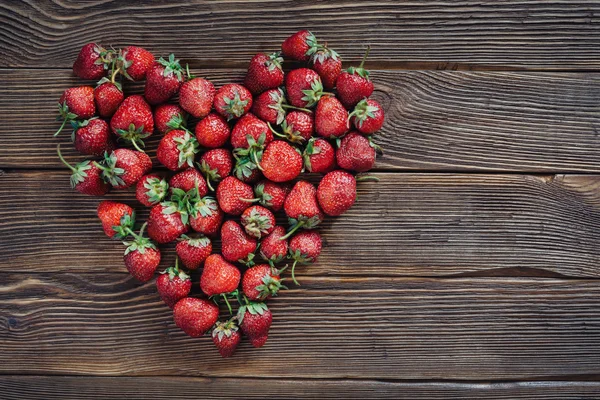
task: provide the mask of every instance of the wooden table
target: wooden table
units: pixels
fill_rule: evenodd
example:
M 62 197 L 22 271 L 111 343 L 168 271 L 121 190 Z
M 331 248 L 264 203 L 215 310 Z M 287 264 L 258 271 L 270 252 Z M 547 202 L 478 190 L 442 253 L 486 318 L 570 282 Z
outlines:
M 599 398 L 600 394 L 600 5 L 599 1 L 416 1 L 412 2 L 292 1 L 94 2 L 14 0 L 0 3 L 0 399 L 198 398 L 475 398 Z M 189 339 L 173 324 L 170 311 L 160 302 L 153 283 L 139 284 L 128 276 L 121 262 L 123 246 L 104 237 L 94 212 L 99 201 L 68 190 L 68 174 L 55 155 L 56 144 L 69 138 L 53 139 L 57 100 L 64 89 L 78 83 L 69 69 L 81 45 L 94 40 L 115 46 L 141 45 L 160 55 L 175 54 L 217 85 L 242 79 L 249 57 L 258 52 L 276 50 L 285 36 L 307 27 L 339 51 L 348 65 L 358 62 L 367 44 L 373 46 L 368 66 L 376 83 L 375 98 L 384 104 L 388 120 L 376 140 L 386 149 L 375 170 L 382 182 L 360 184 L 358 203 L 345 217 L 327 220 L 322 229 L 326 243 L 321 261 L 300 271 L 303 283 L 270 303 L 276 319 L 267 346 L 257 351 L 244 342 L 233 359 L 221 360 L 210 340 Z M 135 204 L 131 192 L 108 196 Z M 71 149 L 64 151 L 71 162 L 83 159 Z M 173 260 L 173 252 L 166 253 L 164 266 Z

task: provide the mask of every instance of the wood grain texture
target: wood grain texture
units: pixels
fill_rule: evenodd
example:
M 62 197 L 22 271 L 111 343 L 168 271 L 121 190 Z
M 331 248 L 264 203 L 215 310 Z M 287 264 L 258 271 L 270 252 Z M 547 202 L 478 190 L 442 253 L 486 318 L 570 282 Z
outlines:
M 299 275 L 411 276 L 445 276 L 470 273 L 490 275 L 510 269 L 509 274 L 526 274 L 528 269 L 536 269 L 540 273 L 582 277 L 599 277 L 598 262 L 600 255 L 600 176 L 562 175 L 551 177 L 510 175 L 412 174 L 379 173 L 380 183 L 360 182 L 357 202 L 348 213 L 338 218 L 327 218 L 321 229 L 326 244 L 318 264 L 300 268 Z M 81 195 L 69 189 L 67 172 L 9 172 L 0 176 L 0 238 L 0 271 L 12 272 L 21 270 L 43 272 L 66 271 L 95 272 L 103 271 L 124 272 L 122 261 L 123 246 L 117 241 L 111 241 L 103 233 L 95 212 L 100 199 Z M 147 213 L 136 201 L 132 192 L 123 191 L 110 194 L 107 198 L 125 201 L 138 209 L 139 221 L 145 220 Z M 163 265 L 173 262 L 173 253 L 166 251 Z
M 387 113 L 386 123 L 374 139 L 383 146 L 385 154 L 377 160 L 376 170 L 496 171 L 545 172 L 600 172 L 600 96 L 600 74 L 579 74 L 497 72 L 493 73 L 453 72 L 375 71 L 372 78 L 377 85 L 374 97 L 382 103 Z M 56 145 L 61 139 L 52 138 L 52 133 L 58 128 L 56 102 L 65 88 L 82 83 L 65 70 L 23 71 L 0 70 L 0 118 L 4 122 L 0 128 L 0 168 L 57 168 L 62 166 L 56 155 Z M 219 86 L 229 81 L 240 81 L 243 77 L 243 70 L 202 70 L 194 71 L 212 80 Z M 156 134 L 148 140 L 148 152 L 152 155 L 160 137 Z M 75 154 L 71 144 L 66 143 L 63 147 L 67 154 Z M 128 88 L 129 93 L 140 93 L 141 85 Z M 69 132 L 64 132 L 62 142 L 68 142 Z
M 30 400 L 42 398 L 48 400 L 93 400 L 123 398 L 130 400 L 163 399 L 188 399 L 209 398 L 232 399 L 315 399 L 363 399 L 367 398 L 388 399 L 410 399 L 445 400 L 451 398 L 479 400 L 483 398 L 500 400 L 529 399 L 541 399 L 580 400 L 585 397 L 591 399 L 600 396 L 600 384 L 596 382 L 554 382 L 550 381 L 532 382 L 476 383 L 422 382 L 423 383 L 343 380 L 299 380 L 169 377 L 106 377 L 72 376 L 0 376 L 0 391 L 4 400 Z
M 346 1 L 313 2 L 309 1 L 213 1 L 165 2 L 156 0 L 147 2 L 97 1 L 93 2 L 13 0 L 2 2 L 0 9 L 0 65 L 14 67 L 70 67 L 80 47 L 87 42 L 96 41 L 117 47 L 133 44 L 147 47 L 158 55 L 166 55 L 172 52 L 184 60 L 204 65 L 245 65 L 256 52 L 275 51 L 286 37 L 299 29 L 310 29 L 348 60 L 360 59 L 366 44 L 372 45 L 371 60 L 412 68 L 452 69 L 456 68 L 499 67 L 548 69 L 590 69 L 600 67 L 600 5 L 595 1 L 542 1 L 524 2 L 516 0 L 499 2 L 463 1 L 446 2 L 437 0 L 419 1 L 381 1 L 365 3 Z
M 412 278 L 305 278 L 302 287 L 287 292 L 269 302 L 274 319 L 268 343 L 258 351 L 243 341 L 233 363 L 220 358 L 210 338 L 190 339 L 173 324 L 170 310 L 161 303 L 153 282 L 141 285 L 123 274 L 32 274 L 22 273 L 2 274 L 0 293 L 0 374 L 161 375 L 218 377 L 319 378 L 335 379 L 466 380 L 522 380 L 567 379 L 600 374 L 600 284 L 591 281 L 538 279 L 473 279 L 439 280 Z

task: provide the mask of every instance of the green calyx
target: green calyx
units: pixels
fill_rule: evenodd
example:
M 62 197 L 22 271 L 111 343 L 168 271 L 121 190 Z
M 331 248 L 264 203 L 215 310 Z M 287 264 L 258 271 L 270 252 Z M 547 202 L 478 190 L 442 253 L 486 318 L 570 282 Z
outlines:
M 241 324 L 244 318 L 246 311 L 253 315 L 263 315 L 268 309 L 267 305 L 262 302 L 247 302 L 247 304 L 240 306 L 238 310 L 237 319 L 239 324 Z
M 113 76 L 110 80 L 108 77 L 104 77 L 100 79 L 97 83 L 97 87 L 100 86 L 105 83 L 110 83 L 114 84 L 117 89 L 121 91 L 122 91 L 122 86 L 120 82 L 115 81 L 114 76 L 113 74 Z
M 354 117 L 358 127 L 362 127 L 364 122 L 369 118 L 375 118 L 375 112 L 379 111 L 379 107 L 370 105 L 368 104 L 367 99 L 363 99 L 356 105 L 354 110 L 349 114 L 348 118 L 349 120 Z
M 137 127 L 132 122 L 127 129 L 117 129 L 116 132 L 119 138 L 131 143 L 135 149 L 141 152 L 145 152 L 140 148 L 145 146 L 143 140 L 152 134 L 152 132 L 145 132 L 144 125 Z
M 168 193 L 169 186 L 165 179 L 163 179 L 152 177 L 154 178 L 147 179 L 144 183 L 144 188 L 148 190 L 144 193 L 147 196 L 148 202 L 154 205 L 159 203 L 165 199 Z
M 147 249 L 157 249 L 153 242 L 149 239 L 143 236 L 143 233 L 148 223 L 144 223 L 140 229 L 139 234 L 135 234 L 130 227 L 125 228 L 128 234 L 132 236 L 134 239 L 133 241 L 129 242 L 124 241 L 123 244 L 127 246 L 124 255 L 126 255 L 134 251 L 138 251 L 140 254 L 144 254 Z M 123 223 L 120 224 L 123 226 Z
M 127 52 L 120 49 L 118 54 L 113 65 L 113 74 L 111 79 L 114 83 L 114 78 L 117 72 L 126 77 L 129 80 L 133 81 L 133 78 L 127 73 L 127 69 L 133 65 L 133 61 L 127 60 L 126 59 Z
M 269 217 L 261 214 L 260 212 L 253 208 L 249 216 L 244 218 L 242 222 L 244 226 L 245 230 L 249 235 L 260 239 L 263 235 L 267 234 L 269 230 L 273 227 L 273 225 Z
M 106 152 L 105 153 L 104 158 L 101 163 L 95 162 L 95 165 L 102 170 L 102 176 L 105 181 L 109 183 L 113 186 L 121 186 L 125 185 L 125 183 L 121 176 L 126 173 L 123 168 L 115 167 L 118 160 L 116 154 L 112 151 L 110 155 Z
M 317 227 L 321 222 L 321 220 L 318 215 L 313 216 L 309 217 L 302 215 L 300 215 L 297 219 L 293 218 L 288 218 L 290 226 L 290 230 L 286 234 L 279 239 L 283 240 L 287 239 L 300 228 L 309 229 L 313 229 Z
M 285 109 L 283 105 L 286 101 L 283 89 L 279 88 L 275 91 L 270 91 L 269 95 L 271 102 L 267 107 L 273 109 L 277 111 L 277 116 L 276 123 L 279 125 L 284 121 L 286 113 Z
M 212 332 L 213 338 L 218 338 L 219 341 L 221 341 L 226 337 L 228 338 L 232 336 L 233 333 L 238 331 L 239 328 L 235 321 L 235 318 L 232 318 L 227 321 L 223 322 L 217 322 Z
M 375 149 L 375 151 L 379 153 L 379 154 L 383 154 L 383 149 L 377 144 L 373 141 L 373 137 L 372 136 L 368 136 L 367 138 L 371 147 Z
M 202 248 L 208 246 L 210 243 L 210 239 L 203 235 L 201 235 L 197 237 L 190 237 L 184 234 L 177 240 L 182 241 L 184 241 L 189 245 L 193 247 Z
M 323 46 L 315 52 L 312 56 L 312 59 L 313 63 L 323 63 L 328 59 L 330 58 L 337 61 L 340 57 L 338 53 L 336 51 L 325 46 Z
M 254 172 L 258 167 L 249 157 L 241 157 L 235 156 L 236 160 L 236 163 L 233 169 L 233 173 L 238 179 L 242 180 L 250 178 Z
M 92 168 L 91 160 L 82 161 L 84 162 L 79 163 L 74 167 L 67 162 L 62 155 L 60 151 L 60 143 L 57 147 L 57 153 L 59 158 L 63 163 L 66 166 L 72 171 L 70 178 L 70 182 L 71 188 L 75 188 L 79 184 L 85 181 L 88 176 L 87 171 Z
M 169 77 L 175 75 L 179 81 L 183 81 L 183 69 L 180 64 L 178 59 L 176 61 L 174 54 L 170 54 L 167 60 L 161 57 L 157 62 L 165 67 L 163 74 L 164 77 Z
M 187 131 L 187 116 L 185 115 L 178 114 L 173 116 L 172 116 L 170 120 L 166 124 L 169 129 L 169 131 L 172 130 L 182 129 Z
M 254 260 L 256 257 L 256 253 L 254 253 L 258 250 L 258 246 L 255 250 L 255 252 L 249 253 L 246 258 L 237 260 L 238 262 L 247 266 L 247 267 L 251 267 L 255 265 L 256 264 Z
M 208 196 L 204 196 L 206 197 L 200 198 L 192 204 L 193 209 L 191 213 L 195 218 L 199 214 L 200 216 L 205 217 L 209 217 L 213 215 L 218 209 L 218 204 L 214 198 Z
M 306 139 L 301 135 L 299 131 L 295 130 L 293 124 L 289 125 L 287 123 L 285 120 L 281 123 L 282 133 L 277 132 L 269 123 L 267 123 L 273 134 L 279 137 L 287 139 L 290 142 L 294 144 L 302 144 Z
M 259 296 L 260 300 L 264 300 L 270 296 L 276 296 L 281 289 L 287 289 L 287 287 L 282 284 L 282 279 L 276 278 L 275 279 L 274 275 L 279 275 L 280 271 L 272 267 L 271 273 L 264 276 L 260 285 L 256 286 L 256 290 L 260 292 Z
M 58 121 L 63 121 L 60 127 L 57 132 L 54 133 L 55 138 L 60 133 L 68 122 L 75 120 L 78 116 L 74 113 L 70 112 L 69 108 L 66 102 L 66 101 L 63 103 L 58 103 L 59 115 L 56 119 Z
M 303 152 L 303 156 L 305 168 L 310 172 L 312 172 L 312 167 L 310 159 L 310 156 L 318 154 L 321 152 L 321 148 L 317 146 L 315 146 L 315 138 L 311 138 L 308 142 Z
M 273 71 L 277 68 L 281 70 L 282 68 L 281 64 L 282 64 L 284 60 L 283 59 L 280 52 L 275 52 L 268 55 L 269 59 L 265 62 L 265 64 L 268 68 L 269 71 Z
M 199 145 L 196 139 L 190 132 L 186 130 L 183 137 L 177 137 L 173 139 L 177 144 L 177 148 L 179 152 L 178 166 L 181 167 L 186 164 L 190 167 L 194 167 L 194 160 L 196 155 L 199 151 Z
M 175 280 L 173 279 L 178 278 L 183 281 L 191 279 L 190 278 L 190 276 L 181 269 L 180 268 L 178 264 L 178 258 L 176 258 L 175 265 L 167 268 L 160 274 L 168 274 L 170 280 Z
M 178 188 L 172 188 L 171 202 L 160 203 L 166 207 L 162 210 L 164 214 L 171 214 L 177 212 L 179 212 L 183 224 L 187 225 L 190 215 L 196 217 L 199 211 L 196 205 L 201 199 L 199 194 L 199 190 L 197 184 L 195 187 L 186 192 Z
M 220 181 L 222 178 L 219 173 L 217 169 L 211 169 L 210 165 L 205 161 L 207 160 L 203 160 L 199 165 L 197 162 L 197 166 L 202 173 L 203 173 L 206 178 L 208 188 L 213 192 L 215 190 L 211 183 Z
M 236 89 L 234 89 L 235 93 L 233 98 L 227 97 L 224 99 L 225 103 L 223 110 L 227 115 L 227 119 L 228 121 L 232 119 L 241 117 L 245 111 L 245 107 L 249 104 L 249 99 L 241 100 L 239 92 L 236 87 Z
M 121 217 L 119 224 L 112 227 L 116 234 L 113 237 L 117 239 L 123 239 L 130 235 L 131 235 L 135 238 L 137 237 L 132 230 L 134 226 L 135 222 L 135 211 L 131 214 L 126 214 Z M 143 228 L 140 232 L 140 236 L 143 232 Z
M 259 203 L 260 204 L 267 207 L 271 207 L 272 205 L 272 195 L 264 191 L 264 183 L 260 183 L 255 186 L 254 191 Z
M 72 120 L 71 119 L 70 124 L 73 129 L 71 136 L 71 140 L 74 142 L 75 141 L 75 137 L 77 130 L 87 126 L 91 120 L 98 119 L 98 117 L 94 117 L 84 121 Z
M 348 68 L 347 72 L 352 75 L 358 75 L 367 80 L 369 80 L 369 71 L 363 68 L 365 62 L 369 54 L 370 50 L 370 46 L 367 46 L 367 49 L 359 67 L 352 67 Z
M 117 56 L 117 52 L 113 49 L 106 49 L 96 44 L 95 43 L 94 52 L 98 54 L 99 58 L 94 61 L 95 65 L 103 65 L 104 70 L 108 70 L 110 65 L 113 63 Z
M 251 166 L 249 165 L 250 168 L 255 167 L 262 170 L 260 164 L 265 146 L 266 136 L 266 132 L 262 132 L 259 137 L 256 141 L 252 135 L 247 135 L 246 138 L 248 144 L 248 148 L 236 148 L 233 153 L 237 161 L 238 160 L 245 157 L 248 158 L 253 165 Z
M 307 56 L 312 56 L 322 49 L 323 49 L 324 46 L 318 44 L 317 40 L 315 36 L 310 30 L 308 35 L 305 39 L 305 41 L 308 47 L 309 47 L 305 54 Z
M 322 84 L 321 80 L 316 76 L 311 85 L 311 89 L 302 90 L 303 95 L 302 100 L 307 103 L 305 107 L 311 107 L 317 104 L 320 99 L 325 93 Z

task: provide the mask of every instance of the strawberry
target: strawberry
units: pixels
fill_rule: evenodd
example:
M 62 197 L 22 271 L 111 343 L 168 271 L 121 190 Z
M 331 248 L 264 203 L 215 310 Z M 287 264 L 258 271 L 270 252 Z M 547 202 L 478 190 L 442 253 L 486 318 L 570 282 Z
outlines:
M 348 113 L 341 103 L 334 96 L 325 96 L 320 99 L 315 112 L 315 129 L 317 134 L 326 138 L 338 138 L 344 135 L 349 129 Z
M 292 111 L 287 114 L 284 121 L 281 125 L 284 134 L 278 134 L 276 135 L 284 137 L 289 141 L 293 143 L 303 143 L 311 138 L 314 132 L 314 121 L 311 113 L 300 111 Z
M 298 233 L 289 240 L 289 257 L 294 261 L 291 272 L 293 282 L 298 285 L 298 283 L 295 277 L 295 268 L 297 264 L 307 264 L 316 262 L 320 254 L 322 247 L 321 235 L 316 230 L 304 231 Z
M 219 307 L 214 303 L 210 301 L 202 299 L 189 297 L 185 297 L 178 301 L 173 308 L 174 320 L 176 325 L 188 335 L 192 337 L 200 337 L 210 329 L 217 322 L 219 314 Z
M 241 340 L 241 333 L 233 318 L 225 322 L 217 322 L 213 330 L 212 335 L 213 342 L 216 346 L 220 354 L 224 358 L 231 357 L 235 351 Z
M 335 150 L 331 144 L 327 140 L 320 138 L 311 138 L 309 141 L 303 153 L 304 165 L 307 171 L 315 173 L 326 173 L 334 169 L 336 165 Z
M 172 191 L 175 189 L 180 189 L 184 192 L 188 192 L 193 189 L 197 187 L 199 196 L 202 197 L 206 195 L 208 191 L 206 182 L 204 178 L 200 172 L 194 168 L 188 168 L 172 176 L 169 181 L 169 185 Z
M 286 101 L 283 90 L 279 87 L 274 89 L 270 89 L 262 93 L 255 98 L 252 108 L 252 113 L 264 121 L 274 124 L 280 124 L 284 121 L 285 115 L 285 110 L 282 104 Z
M 198 166 L 206 178 L 207 185 L 211 191 L 215 191 L 210 182 L 218 182 L 230 175 L 233 165 L 233 159 L 229 150 L 222 148 L 216 148 L 208 151 L 202 155 Z
M 260 142 L 261 135 L 264 135 L 264 139 L 262 145 L 266 146 L 273 140 L 273 136 L 267 124 L 252 114 L 248 113 L 238 120 L 231 133 L 231 143 L 234 149 L 239 148 L 246 149 L 250 147 L 252 143 L 249 139 L 250 136 L 256 142 Z
M 236 160 L 235 165 L 233 169 L 233 175 L 241 181 L 245 183 L 252 183 L 257 181 L 261 177 L 261 173 L 259 168 L 257 164 L 252 160 L 250 155 L 242 156 L 238 156 L 238 154 L 249 153 L 244 149 L 236 149 L 236 153 L 234 156 Z M 262 150 L 257 152 L 257 158 L 262 157 Z M 252 141 L 254 139 L 248 139 Z
M 182 261 L 182 262 L 188 269 L 193 270 L 197 269 L 206 259 L 212 253 L 212 244 L 209 238 L 202 236 L 195 238 L 189 237 L 186 235 L 182 235 L 179 240 L 176 246 L 176 251 L 177 255 Z
M 73 65 L 73 71 L 75 75 L 82 79 L 89 80 L 97 80 L 101 78 L 105 75 L 111 60 L 113 54 L 96 43 L 88 43 L 82 47 Z
M 263 259 L 269 262 L 269 264 L 274 265 L 282 260 L 286 257 L 288 250 L 288 241 L 285 239 L 280 239 L 286 235 L 285 229 L 281 226 L 275 226 L 272 232 L 261 241 L 260 246 L 260 253 Z
M 106 78 L 104 78 L 98 82 L 98 86 L 94 90 L 94 97 L 98 113 L 103 118 L 108 118 L 112 117 L 124 99 L 124 95 L 120 83 L 112 82 Z
M 359 102 L 350 116 L 354 125 L 359 132 L 369 135 L 377 131 L 382 127 L 384 120 L 384 112 L 382 107 L 377 101 L 369 99 L 364 99 Z
M 254 190 L 255 198 L 242 198 L 243 201 L 252 203 L 256 202 L 276 212 L 282 209 L 286 198 L 291 189 L 290 185 L 286 184 L 275 183 L 268 180 L 265 180 L 255 185 Z
M 353 175 L 343 170 L 337 170 L 328 173 L 323 177 L 319 184 L 317 191 L 317 198 L 324 213 L 330 216 L 337 216 L 341 215 L 349 209 L 354 203 L 356 199 L 356 181 Z
M 142 176 L 149 170 L 146 159 L 147 155 L 128 149 L 119 148 L 114 150 L 111 154 L 106 153 L 104 159 L 100 164 L 96 164 L 102 171 L 103 179 L 112 185 L 116 189 L 122 189 L 130 187 L 137 183 Z
M 299 151 L 294 147 L 284 141 L 273 141 L 268 145 L 263 154 L 259 165 L 264 176 L 268 179 L 274 182 L 283 182 L 292 180 L 299 176 L 303 167 L 303 158 Z
M 127 237 L 135 222 L 135 212 L 131 207 L 125 204 L 112 201 L 104 200 L 98 205 L 97 214 L 102 223 L 103 229 L 106 235 L 111 238 L 121 239 Z
M 219 233 L 222 223 L 224 215 L 223 211 L 219 207 L 218 203 L 211 197 L 203 197 L 203 198 L 194 203 L 194 211 L 190 216 L 190 225 L 193 230 L 208 236 L 215 236 Z
M 257 95 L 267 90 L 276 88 L 282 85 L 284 80 L 284 73 L 281 66 L 283 60 L 278 53 L 267 54 L 261 53 L 256 55 L 251 59 L 246 76 L 244 81 L 244 85 L 253 95 Z
M 148 71 L 155 61 L 154 55 L 147 50 L 143 48 L 135 46 L 127 46 L 121 50 L 117 64 L 124 76 L 133 81 L 139 81 L 145 79 Z
M 319 45 L 314 35 L 309 30 L 301 30 L 287 38 L 282 44 L 282 52 L 284 56 L 293 60 L 302 61 L 308 61 L 312 55 L 314 55 L 322 46 Z
M 249 300 L 256 301 L 258 300 L 263 301 L 277 295 L 280 289 L 286 288 L 281 282 L 280 271 L 273 267 L 267 264 L 261 264 L 250 268 L 245 272 L 242 281 L 242 287 L 244 294 Z
M 370 97 L 374 89 L 373 83 L 369 79 L 369 71 L 363 68 L 365 61 L 368 56 L 371 47 L 367 47 L 366 53 L 359 67 L 357 68 L 351 67 L 346 71 L 342 72 L 338 77 L 336 81 L 337 96 L 341 102 L 346 108 L 351 109 L 362 99 Z
M 218 203 L 220 207 L 225 213 L 233 215 L 241 215 L 248 205 L 248 203 L 240 199 L 249 199 L 253 197 L 253 191 L 251 186 L 234 177 L 230 176 L 222 180 L 218 185 L 216 193 Z
M 252 302 L 247 305 L 241 306 L 238 310 L 238 321 L 243 332 L 249 339 L 253 347 L 257 348 L 261 347 L 266 343 L 268 336 L 268 332 L 272 323 L 272 314 L 265 303 L 256 303 Z
M 135 152 L 135 153 L 138 158 L 138 160 L 143 171 L 142 175 L 143 175 L 149 172 L 152 168 L 153 164 L 152 165 L 152 161 L 150 158 L 146 153 L 142 152 Z
M 137 150 L 141 151 L 140 145 L 143 145 L 143 139 L 153 134 L 154 124 L 152 112 L 149 105 L 141 95 L 134 95 L 125 98 L 112 117 L 110 123 L 111 129 L 118 137 L 130 142 Z
M 246 234 L 242 228 L 237 222 L 230 220 L 224 222 L 221 228 L 221 240 L 222 244 L 221 249 L 221 253 L 226 260 L 232 262 L 239 262 L 245 264 L 250 264 L 254 257 L 254 252 L 257 247 L 257 240 Z
M 318 205 L 316 193 L 317 191 L 313 184 L 302 180 L 296 183 L 285 200 L 284 209 L 292 228 L 283 238 L 288 237 L 299 228 L 313 229 L 322 222 L 324 216 Z
M 350 171 L 363 172 L 372 169 L 376 158 L 376 148 L 379 147 L 372 143 L 370 139 L 365 137 L 354 131 L 349 133 L 342 139 L 336 152 L 336 157 L 339 167 Z
M 230 136 L 230 129 L 225 119 L 216 113 L 211 113 L 197 123 L 195 130 L 195 135 L 197 140 L 201 146 L 209 148 L 218 148 L 226 144 Z
M 178 60 L 176 60 L 174 54 L 170 54 L 168 60 L 161 58 L 157 61 L 153 62 L 147 71 L 146 76 L 146 82 L 144 92 L 144 96 L 149 104 L 156 105 L 165 102 L 178 93 L 184 79 L 183 72 Z
M 157 158 L 164 166 L 173 171 L 181 170 L 189 167 L 190 168 L 194 166 L 194 159 L 199 150 L 197 140 L 189 131 L 176 129 L 169 132 L 161 139 L 156 154 Z
M 106 152 L 110 152 L 116 147 L 112 137 L 108 124 L 104 121 L 96 117 L 83 121 L 70 121 L 73 128 L 72 138 L 75 147 L 80 153 L 88 155 L 101 156 Z
M 60 116 L 56 119 L 63 121 L 60 127 L 54 136 L 57 136 L 62 130 L 67 123 L 76 119 L 87 119 L 93 117 L 96 111 L 96 107 L 94 101 L 94 89 L 90 86 L 80 86 L 66 89 L 59 100 L 58 106 Z
M 241 216 L 241 223 L 247 234 L 258 239 L 270 234 L 273 230 L 275 226 L 275 216 L 271 211 L 259 205 L 255 205 L 246 209 Z
M 131 242 L 123 242 L 127 247 L 124 254 L 124 262 L 130 274 L 141 282 L 147 282 L 153 277 L 154 273 L 160 262 L 161 258 L 161 253 L 151 241 L 143 236 L 143 232 L 147 224 L 145 223 L 141 228 L 138 235 L 131 231 L 129 232 L 135 239 Z
M 188 296 L 191 290 L 192 282 L 189 275 L 180 269 L 178 265 L 178 259 L 176 258 L 175 266 L 170 267 L 163 271 L 156 280 L 157 290 L 162 300 L 172 309 L 179 300 Z
M 239 269 L 232 264 L 228 262 L 219 254 L 211 254 L 206 259 L 200 280 L 200 285 L 201 289 L 207 296 L 224 295 L 235 291 L 240 283 L 241 275 Z
M 245 114 L 251 109 L 253 100 L 252 95 L 248 89 L 241 85 L 237 84 L 226 84 L 218 90 L 214 98 L 214 105 L 215 111 L 228 120 L 235 119 L 240 117 Z
M 312 68 L 318 73 L 322 80 L 323 86 L 326 90 L 332 90 L 335 86 L 336 81 L 342 70 L 342 61 L 338 54 L 334 50 L 324 47 L 313 55 L 311 59 L 312 63 Z
M 151 239 L 161 244 L 169 243 L 175 240 L 180 236 L 189 231 L 188 221 L 189 217 L 187 211 L 182 209 L 176 202 L 164 202 L 152 207 L 148 220 L 148 233 Z
M 169 186 L 165 180 L 156 174 L 144 175 L 137 183 L 136 188 L 136 197 L 139 202 L 146 206 L 151 207 L 163 201 L 167 195 Z
M 210 113 L 215 95 L 215 89 L 213 84 L 208 80 L 190 75 L 188 68 L 188 79 L 181 87 L 179 95 L 179 103 L 182 108 L 195 118 L 204 118 Z
M 313 70 L 306 68 L 300 68 L 291 71 L 286 75 L 285 84 L 288 100 L 291 105 L 300 108 L 309 108 L 314 106 L 319 100 L 324 93 L 320 76 Z
M 98 168 L 96 164 L 88 160 L 79 163 L 74 167 L 69 164 L 63 157 L 60 151 L 60 144 L 57 147 L 58 158 L 73 172 L 70 178 L 71 187 L 84 194 L 95 196 L 102 196 L 109 191 L 109 185 L 105 183 L 101 176 L 102 171 Z
M 185 129 L 187 116 L 181 107 L 175 104 L 161 104 L 156 107 L 154 113 L 154 121 L 157 131 L 164 134 L 174 129 Z

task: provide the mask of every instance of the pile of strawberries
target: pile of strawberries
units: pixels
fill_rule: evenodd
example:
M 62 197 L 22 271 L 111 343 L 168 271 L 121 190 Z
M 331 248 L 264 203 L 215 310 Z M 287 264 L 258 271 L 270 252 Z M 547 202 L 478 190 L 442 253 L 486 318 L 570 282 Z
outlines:
M 196 338 L 212 330 L 212 338 L 223 358 L 232 355 L 244 334 L 255 348 L 265 344 L 273 315 L 264 302 L 284 289 L 281 264 L 291 260 L 290 275 L 296 285 L 295 266 L 317 261 L 323 243 L 316 229 L 326 216 L 340 216 L 355 203 L 357 179 L 354 174 L 372 169 L 378 148 L 369 137 L 381 128 L 385 116 L 380 104 L 370 98 L 374 86 L 362 64 L 342 72 L 342 62 L 337 52 L 318 42 L 313 34 L 303 29 L 283 41 L 281 53 L 258 54 L 252 58 L 243 84 L 229 83 L 216 90 L 210 81 L 193 75 L 172 55 L 157 60 L 147 49 L 131 46 L 116 50 L 91 43 L 82 48 L 72 68 L 81 79 L 98 80 L 98 85 L 67 88 L 59 101 L 60 132 L 69 123 L 73 129 L 72 140 L 79 153 L 102 158 L 68 166 L 57 147 L 59 157 L 72 171 L 71 184 L 79 192 L 100 197 L 110 191 L 135 187 L 136 198 L 143 206 L 151 207 L 148 220 L 136 231 L 134 210 L 127 204 L 102 200 L 97 209 L 105 234 L 126 244 L 124 261 L 129 273 L 143 283 L 152 279 L 162 257 L 158 245 L 177 241 L 175 264 L 160 274 L 155 282 L 160 296 L 173 311 L 175 323 L 188 335 Z M 174 175 L 152 172 L 152 160 L 143 150 L 144 139 L 154 134 L 162 135 L 155 158 Z M 125 96 L 121 82 L 145 80 L 144 95 Z M 192 282 L 189 273 L 202 267 L 199 286 L 206 298 L 190 297 Z M 298 179 L 303 172 L 324 174 L 317 186 L 306 180 Z M 306 65 L 283 73 L 283 57 Z M 275 213 L 284 212 L 290 227 L 278 225 Z M 227 306 L 229 316 L 220 321 L 219 302 Z M 220 237 L 221 253 L 213 253 L 212 241 Z M 238 266 L 246 265 L 243 275 Z M 170 101 L 178 94 L 178 103 Z M 188 119 L 198 122 L 192 127 Z

